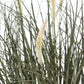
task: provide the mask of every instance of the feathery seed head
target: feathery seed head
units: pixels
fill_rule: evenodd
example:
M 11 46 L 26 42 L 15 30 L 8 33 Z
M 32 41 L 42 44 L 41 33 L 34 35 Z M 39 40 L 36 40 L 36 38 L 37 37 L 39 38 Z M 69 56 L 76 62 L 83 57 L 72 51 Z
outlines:
M 41 66 L 42 64 L 42 52 L 41 51 L 42 41 L 45 29 L 47 21 L 46 20 L 38 34 L 36 41 L 36 48 L 38 59 L 38 60 Z

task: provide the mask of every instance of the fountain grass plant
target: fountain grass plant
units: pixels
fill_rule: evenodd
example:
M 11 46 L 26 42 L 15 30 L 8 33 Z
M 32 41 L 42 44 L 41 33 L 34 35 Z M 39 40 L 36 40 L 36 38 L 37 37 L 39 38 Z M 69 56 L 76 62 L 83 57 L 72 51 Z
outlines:
M 76 8 L 75 10 L 73 6 L 71 0 L 65 0 L 66 2 L 65 7 L 62 0 L 58 1 L 61 3 L 59 3 L 53 0 L 49 1 L 50 0 L 45 0 L 47 7 L 47 15 L 46 13 L 47 20 L 44 24 L 45 28 L 43 27 L 45 30 L 39 31 L 37 20 L 35 13 L 35 10 L 33 0 L 31 0 L 31 11 L 27 8 L 25 4 L 20 0 L 14 0 L 14 4 L 12 7 L 4 4 L 0 2 L 0 8 L 1 6 L 0 12 L 1 18 L 0 18 L 3 22 L 3 25 L 1 21 L 0 23 L 1 27 L 0 29 L 4 28 L 4 36 L 0 35 L 0 83 L 3 84 L 79 84 L 80 80 L 82 84 L 84 84 L 84 74 L 83 70 L 84 64 L 84 21 L 83 4 L 83 0 L 80 0 L 81 4 L 81 5 L 78 11 L 78 0 L 76 0 Z M 42 52 L 43 58 L 43 65 L 42 62 L 38 59 L 40 59 L 38 55 L 37 57 L 37 52 L 39 52 L 38 48 L 35 46 L 40 47 L 40 55 Z M 24 7 L 27 12 L 27 16 L 23 14 L 23 10 L 22 7 Z M 57 13 L 55 8 L 57 8 L 59 14 L 55 14 Z M 41 16 L 43 21 L 42 12 L 42 11 L 40 11 Z M 40 35 L 41 36 L 42 33 L 42 37 L 40 37 L 39 36 Z

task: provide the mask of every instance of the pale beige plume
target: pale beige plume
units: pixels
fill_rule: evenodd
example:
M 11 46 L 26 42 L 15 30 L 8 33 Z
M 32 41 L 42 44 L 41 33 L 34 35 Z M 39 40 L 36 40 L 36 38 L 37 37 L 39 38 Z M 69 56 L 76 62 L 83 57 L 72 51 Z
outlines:
M 42 64 L 42 49 L 41 51 L 42 45 L 42 41 L 45 29 L 47 21 L 46 20 L 39 32 L 36 40 L 36 51 L 37 53 L 38 61 L 40 64 L 41 66 Z
M 54 24 L 55 22 L 55 1 L 57 0 L 51 0 L 52 12 L 52 20 Z

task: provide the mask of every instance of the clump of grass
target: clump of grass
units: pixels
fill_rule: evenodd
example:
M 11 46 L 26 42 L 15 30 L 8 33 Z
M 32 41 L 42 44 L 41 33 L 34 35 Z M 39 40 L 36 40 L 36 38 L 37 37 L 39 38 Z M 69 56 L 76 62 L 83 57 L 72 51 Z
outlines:
M 84 24 L 83 16 L 83 0 L 81 2 L 82 4 L 78 11 L 78 0 L 76 2 L 76 10 L 75 12 L 71 1 L 68 1 L 66 0 L 66 5 L 64 8 L 63 5 L 62 0 L 60 0 L 60 9 L 62 9 L 61 15 L 60 12 L 58 14 L 56 18 L 55 15 L 56 8 L 59 9 L 58 3 L 53 0 L 51 0 L 52 2 L 52 9 L 50 10 L 51 2 L 48 0 L 46 1 L 47 9 L 48 7 L 47 14 L 47 20 L 43 25 L 42 30 L 41 28 L 40 32 L 37 23 L 37 19 L 35 13 L 34 4 L 31 0 L 31 11 L 29 11 L 29 10 L 23 2 L 19 0 L 15 0 L 17 1 L 14 1 L 14 8 L 1 3 L 0 4 L 1 8 L 2 6 L 2 11 L 0 13 L 2 16 L 2 18 L 1 18 L 4 23 L 4 25 L 0 27 L 3 28 L 4 28 L 4 36 L 0 35 L 0 66 L 1 64 L 0 71 L 0 83 L 3 84 L 79 84 L 80 80 L 82 84 L 84 83 L 84 77 L 83 70 L 82 70 L 84 66 L 84 40 L 83 38 L 84 34 L 83 29 L 84 31 L 84 27 L 83 22 Z M 42 58 L 40 61 L 41 55 L 40 58 L 37 55 L 36 51 L 41 54 L 42 53 L 44 62 L 42 65 Z M 23 13 L 22 7 L 24 7 L 27 12 L 28 17 L 27 15 L 26 17 Z M 46 30 L 44 33 L 45 27 L 46 25 Z M 41 16 L 42 16 L 42 12 L 40 11 Z M 52 15 L 50 14 L 52 11 Z M 58 22 L 55 21 L 59 20 L 58 21 Z M 43 37 L 44 34 L 44 39 Z M 51 19 L 52 17 L 52 21 Z M 78 20 L 78 24 L 77 22 Z M 52 25 L 53 23 L 53 27 Z M 53 33 L 52 31 L 53 29 Z M 54 32 L 54 36 L 53 34 Z M 39 44 L 40 42 L 40 46 Z

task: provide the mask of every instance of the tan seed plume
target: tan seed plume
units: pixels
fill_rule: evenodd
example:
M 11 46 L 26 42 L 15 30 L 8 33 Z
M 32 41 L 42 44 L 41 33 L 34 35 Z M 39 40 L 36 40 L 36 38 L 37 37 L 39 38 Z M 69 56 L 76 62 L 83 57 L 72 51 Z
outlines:
M 55 1 L 57 0 L 51 0 L 52 10 L 52 20 L 54 24 L 55 22 Z
M 42 64 L 42 49 L 41 51 L 42 45 L 42 41 L 45 29 L 47 21 L 46 20 L 38 34 L 36 41 L 36 50 L 38 58 L 38 62 L 39 62 L 41 66 Z

